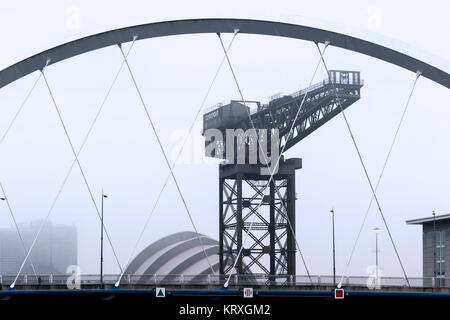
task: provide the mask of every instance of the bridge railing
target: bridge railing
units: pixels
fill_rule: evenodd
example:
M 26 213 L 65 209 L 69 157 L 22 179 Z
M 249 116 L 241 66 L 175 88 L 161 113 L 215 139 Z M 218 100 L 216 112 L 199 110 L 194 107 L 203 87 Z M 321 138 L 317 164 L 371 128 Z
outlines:
M 335 286 L 333 276 L 329 275 L 311 275 L 311 277 L 304 275 L 298 275 L 294 276 L 286 275 L 278 275 L 272 276 L 264 274 L 253 274 L 249 275 L 232 275 L 230 279 L 230 285 L 245 286 L 272 286 L 276 287 L 291 286 Z M 161 285 L 170 286 L 195 285 L 206 286 L 211 285 L 215 286 L 224 284 L 228 277 L 223 275 L 177 275 L 173 274 L 165 275 L 156 274 L 134 275 L 124 274 L 121 280 L 121 284 L 132 285 L 156 286 Z M 405 278 L 401 277 L 381 277 L 377 278 L 373 276 L 347 276 L 342 278 L 342 286 L 347 286 L 371 288 L 386 287 L 406 287 L 408 284 Z M 21 275 L 17 278 L 16 285 L 45 286 L 66 286 L 69 282 L 74 283 L 76 279 L 75 275 L 62 274 L 58 275 Z M 408 279 L 410 287 L 421 288 L 450 288 L 450 278 L 434 278 L 410 277 Z M 80 285 L 85 286 L 94 286 L 100 284 L 100 276 L 91 274 L 83 274 L 79 276 Z M 14 282 L 15 276 L 11 275 L 0 275 L 0 286 L 9 286 Z M 114 285 L 120 276 L 116 274 L 108 274 L 103 277 L 104 284 L 109 285 Z M 341 281 L 341 275 L 336 275 L 336 284 Z

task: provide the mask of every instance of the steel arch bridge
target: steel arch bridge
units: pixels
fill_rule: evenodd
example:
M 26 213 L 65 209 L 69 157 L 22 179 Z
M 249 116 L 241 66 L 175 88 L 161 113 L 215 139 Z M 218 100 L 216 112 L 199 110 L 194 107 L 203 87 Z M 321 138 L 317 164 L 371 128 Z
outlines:
M 108 31 L 65 43 L 27 58 L 0 71 L 0 88 L 36 71 L 42 70 L 48 66 L 81 54 L 106 47 L 134 41 L 159 37 L 189 34 L 218 33 L 235 33 L 274 36 L 311 41 L 315 43 L 322 43 L 356 52 L 385 61 L 423 76 L 445 87 L 450 89 L 450 75 L 448 71 L 437 66 L 418 59 L 406 53 L 367 40 L 328 30 L 297 24 L 271 21 L 242 19 L 232 19 L 222 18 L 220 19 L 195 19 L 166 21 L 139 25 Z
M 237 30 L 241 33 L 285 37 L 323 43 L 327 42 L 333 46 L 350 50 L 388 62 L 413 72 L 420 71 L 423 76 L 450 89 L 450 74 L 445 70 L 404 53 L 376 43 L 359 38 L 336 32 L 297 24 L 271 21 L 244 19 L 220 18 L 206 18 L 200 19 L 176 20 L 144 24 L 108 31 L 65 43 L 27 58 L 0 71 L 0 88 L 33 72 L 60 61 L 94 50 L 114 45 L 142 39 L 188 34 L 217 33 L 233 33 Z

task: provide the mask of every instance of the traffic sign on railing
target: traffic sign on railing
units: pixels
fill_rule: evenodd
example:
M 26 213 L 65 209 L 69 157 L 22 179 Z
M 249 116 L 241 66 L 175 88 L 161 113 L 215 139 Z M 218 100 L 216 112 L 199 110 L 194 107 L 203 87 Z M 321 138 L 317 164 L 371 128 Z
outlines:
M 336 288 L 335 290 L 334 288 L 334 298 L 337 299 L 344 299 L 345 295 L 344 289 L 340 288 Z
M 243 297 L 246 298 L 253 298 L 253 288 L 244 288 L 243 291 Z
M 156 289 L 155 293 L 157 298 L 164 298 L 166 295 L 165 288 L 156 288 Z

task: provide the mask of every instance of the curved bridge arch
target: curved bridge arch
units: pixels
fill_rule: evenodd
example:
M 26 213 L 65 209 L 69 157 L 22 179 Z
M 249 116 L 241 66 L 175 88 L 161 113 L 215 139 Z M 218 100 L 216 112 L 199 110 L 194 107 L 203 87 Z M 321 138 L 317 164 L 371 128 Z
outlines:
M 446 71 L 401 52 L 366 40 L 327 30 L 296 24 L 270 21 L 243 19 L 231 19 L 219 18 L 217 19 L 196 19 L 167 21 L 145 24 L 118 29 L 93 35 L 69 42 L 36 54 L 0 71 L 0 88 L 46 66 L 84 53 L 109 46 L 132 41 L 137 36 L 139 40 L 158 37 L 188 34 L 213 33 L 233 33 L 235 29 L 239 29 L 239 33 L 278 36 L 311 41 L 321 43 L 329 41 L 331 45 L 371 56 L 393 64 L 414 72 L 420 71 L 425 77 L 450 89 L 450 74 Z

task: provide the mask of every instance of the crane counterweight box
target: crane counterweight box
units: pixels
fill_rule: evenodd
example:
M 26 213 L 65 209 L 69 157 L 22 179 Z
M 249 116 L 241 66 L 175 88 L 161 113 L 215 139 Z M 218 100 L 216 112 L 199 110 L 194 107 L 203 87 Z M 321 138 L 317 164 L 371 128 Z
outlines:
M 233 124 L 241 120 L 247 119 L 249 115 L 249 107 L 240 102 L 236 101 L 231 101 L 229 104 L 221 106 L 213 110 L 208 112 L 203 115 L 203 132 L 208 129 L 214 128 L 218 129 L 222 129 L 233 128 Z

